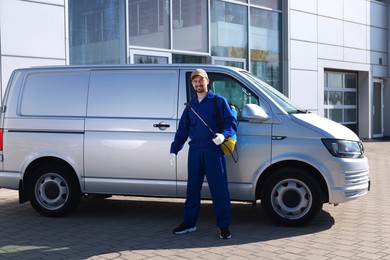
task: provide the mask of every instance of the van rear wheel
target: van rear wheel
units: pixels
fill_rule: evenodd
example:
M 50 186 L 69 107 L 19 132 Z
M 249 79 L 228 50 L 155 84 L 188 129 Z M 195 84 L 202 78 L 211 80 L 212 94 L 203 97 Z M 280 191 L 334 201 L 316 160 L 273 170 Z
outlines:
M 291 169 L 280 169 L 270 175 L 264 184 L 261 200 L 261 204 L 273 220 L 282 225 L 293 226 L 300 226 L 309 222 L 322 208 L 323 202 L 321 189 L 313 177 L 310 176 L 309 173 L 303 170 L 290 168 Z
M 74 173 L 66 167 L 62 165 L 45 165 L 47 166 L 42 166 L 35 170 L 31 179 L 28 190 L 31 204 L 36 211 L 43 215 L 51 217 L 61 217 L 66 215 L 77 208 L 81 199 L 81 194 L 78 182 L 74 177 Z

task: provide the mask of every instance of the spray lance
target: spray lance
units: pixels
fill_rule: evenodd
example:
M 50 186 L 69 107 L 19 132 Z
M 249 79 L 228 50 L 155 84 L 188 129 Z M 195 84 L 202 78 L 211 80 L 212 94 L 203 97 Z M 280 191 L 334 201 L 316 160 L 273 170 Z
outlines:
M 186 108 L 190 108 L 191 110 L 201 121 L 209 130 L 213 135 L 214 139 L 217 135 L 216 134 L 209 126 L 200 116 L 188 103 L 184 103 L 184 106 L 185 104 Z

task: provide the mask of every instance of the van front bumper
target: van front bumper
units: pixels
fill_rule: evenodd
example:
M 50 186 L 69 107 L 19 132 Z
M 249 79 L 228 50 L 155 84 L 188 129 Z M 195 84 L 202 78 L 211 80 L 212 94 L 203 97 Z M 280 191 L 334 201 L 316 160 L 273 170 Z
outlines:
M 367 194 L 370 189 L 369 169 L 365 169 L 367 170 L 346 171 L 342 173 L 337 174 L 339 178 L 338 179 L 338 183 L 331 187 L 330 195 L 329 199 L 329 203 L 333 204 L 337 204 L 342 203 L 358 198 Z

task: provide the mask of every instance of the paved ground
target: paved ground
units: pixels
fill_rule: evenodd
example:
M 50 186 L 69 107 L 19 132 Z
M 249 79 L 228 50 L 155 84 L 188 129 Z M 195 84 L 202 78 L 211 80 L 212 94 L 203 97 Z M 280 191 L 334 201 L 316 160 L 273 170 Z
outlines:
M 94 198 L 84 199 L 78 211 L 70 217 L 57 219 L 43 217 L 36 213 L 29 204 L 18 205 L 17 192 L 0 189 L 0 259 L 175 259 L 313 259 L 317 260 L 328 259 L 390 259 L 390 211 L 390 142 L 365 142 L 366 154 L 369 159 L 372 184 L 372 188 L 368 195 L 357 200 L 334 207 L 325 204 L 323 210 L 311 225 L 299 228 L 277 227 L 266 218 L 260 206 L 253 208 L 251 204 L 232 203 L 232 238 L 228 240 L 220 240 L 214 222 L 214 217 L 210 203 L 204 202 L 196 232 L 181 236 L 173 235 L 171 231 L 181 220 L 183 200 L 152 199 L 120 197 L 115 197 L 105 200 Z

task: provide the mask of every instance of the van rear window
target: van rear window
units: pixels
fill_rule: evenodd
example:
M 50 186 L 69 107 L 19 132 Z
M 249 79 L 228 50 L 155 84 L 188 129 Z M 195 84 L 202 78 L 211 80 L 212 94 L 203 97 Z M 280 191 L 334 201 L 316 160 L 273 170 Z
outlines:
M 48 73 L 32 73 L 26 76 L 24 86 L 22 92 L 19 110 L 20 115 L 25 116 L 86 116 L 86 105 L 88 85 L 89 76 L 89 72 L 50 72 Z

